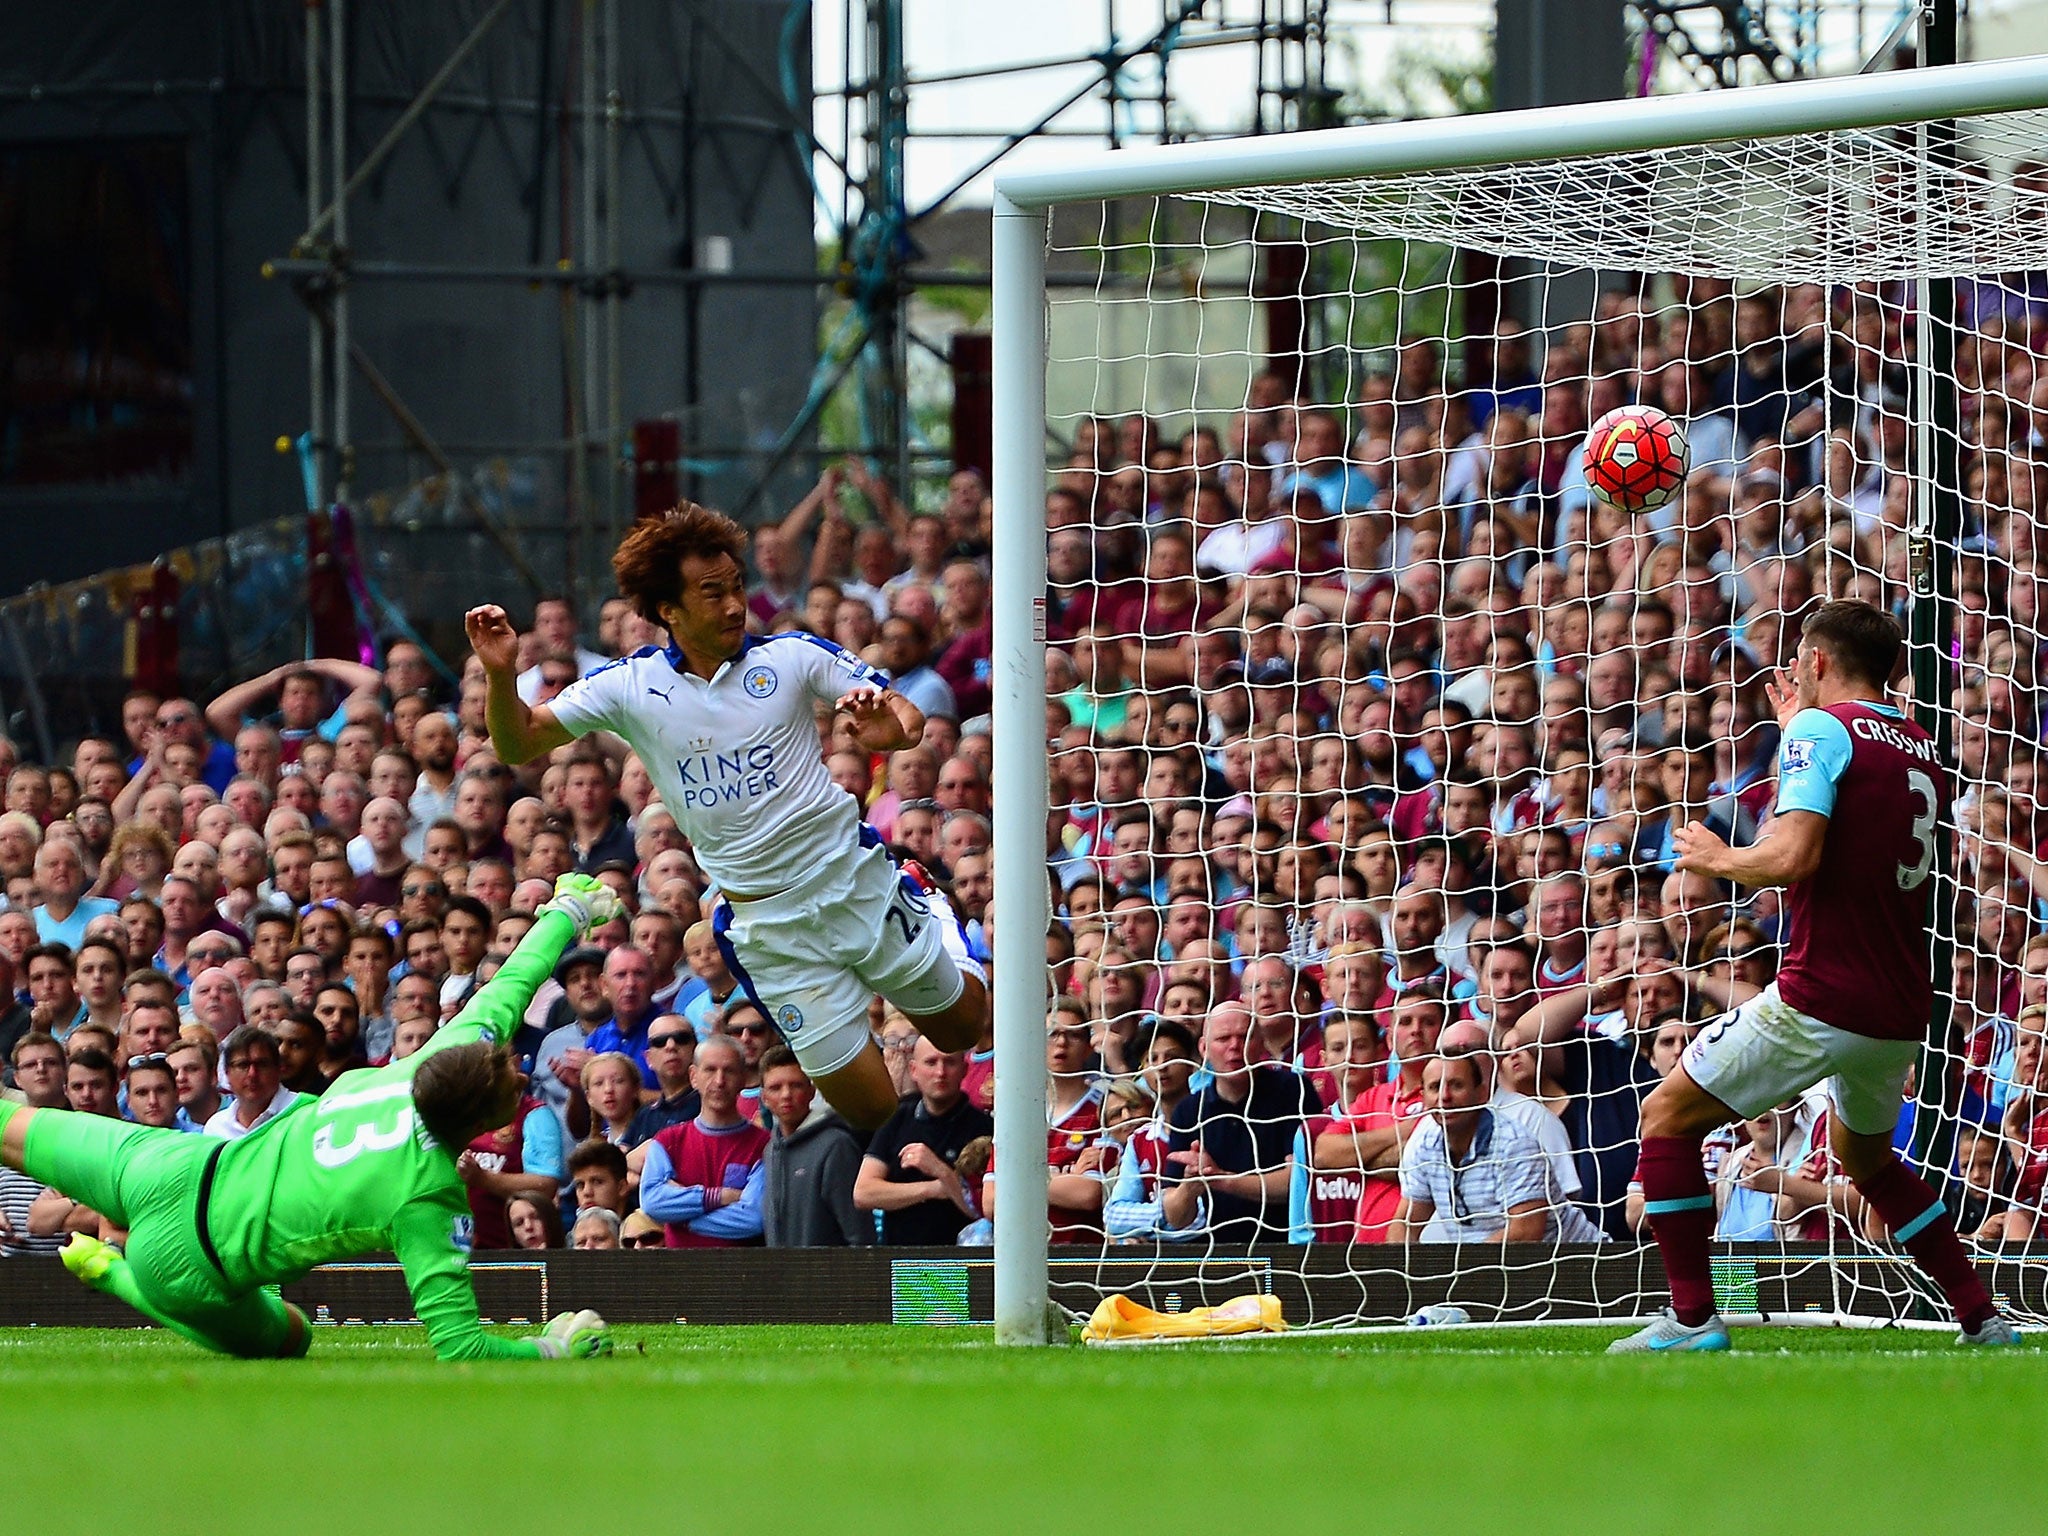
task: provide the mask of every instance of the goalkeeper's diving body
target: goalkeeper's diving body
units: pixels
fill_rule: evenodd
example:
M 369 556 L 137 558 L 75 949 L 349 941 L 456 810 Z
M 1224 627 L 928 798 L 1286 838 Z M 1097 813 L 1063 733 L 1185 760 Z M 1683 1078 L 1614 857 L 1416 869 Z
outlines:
M 589 876 L 564 875 L 533 927 L 493 979 L 416 1054 L 382 1068 L 345 1073 L 322 1098 L 306 1100 L 244 1139 L 222 1141 L 107 1118 L 0 1102 L 0 1161 L 89 1205 L 129 1231 L 125 1252 L 80 1233 L 63 1250 L 64 1263 L 81 1278 L 204 1348 L 247 1358 L 300 1357 L 310 1345 L 307 1319 L 274 1289 L 322 1263 L 387 1250 L 396 1255 L 437 1356 L 465 1360 L 556 1358 L 610 1353 L 611 1337 L 594 1311 L 561 1315 L 537 1338 L 508 1340 L 484 1333 L 467 1265 L 470 1213 L 455 1157 L 473 1138 L 511 1122 L 517 1112 L 522 1083 L 506 1044 L 526 1007 L 571 942 L 616 914 L 617 896 Z

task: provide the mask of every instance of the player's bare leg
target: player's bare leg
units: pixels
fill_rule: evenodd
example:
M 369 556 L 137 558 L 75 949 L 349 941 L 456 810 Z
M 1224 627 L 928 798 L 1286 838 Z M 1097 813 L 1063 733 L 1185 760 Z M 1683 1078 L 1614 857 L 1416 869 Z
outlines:
M 1702 1143 L 1707 1132 L 1741 1117 L 1694 1081 L 1680 1062 L 1644 1102 L 1640 1116 L 1641 1152 L 1638 1171 L 1644 1192 L 1646 1214 L 1662 1255 L 1672 1295 L 1671 1311 L 1636 1334 L 1615 1342 L 1610 1352 L 1681 1352 L 1726 1350 L 1729 1336 L 1715 1309 L 1708 1249 L 1716 1218 L 1715 1201 L 1703 1170 Z
M 859 1131 L 877 1130 L 898 1107 L 898 1094 L 878 1048 L 870 1041 L 844 1066 L 832 1072 L 816 1074 L 813 1080 L 831 1107 Z
M 988 1013 L 987 988 L 980 976 L 963 975 L 964 984 L 960 996 L 950 1007 L 933 1014 L 912 1014 L 906 1015 L 920 1032 L 942 1051 L 953 1052 L 973 1049 L 982 1037 Z
M 905 1010 L 906 1016 L 937 1048 L 949 1053 L 974 1049 L 983 1036 L 989 1014 L 986 975 L 979 961 L 969 953 L 966 937 L 948 893 L 921 864 L 913 860 L 903 864 L 902 875 L 918 889 L 940 928 L 943 945 L 962 976 L 963 988 L 948 1007 L 931 1012 Z
M 1898 1156 L 1889 1135 L 1854 1133 L 1836 1116 L 1831 1118 L 1831 1149 L 1847 1175 L 1896 1240 L 1943 1290 L 1962 1330 L 1961 1343 L 2002 1345 L 2017 1342 L 2011 1324 L 2000 1314 L 1957 1235 L 1951 1217 L 1933 1189 Z

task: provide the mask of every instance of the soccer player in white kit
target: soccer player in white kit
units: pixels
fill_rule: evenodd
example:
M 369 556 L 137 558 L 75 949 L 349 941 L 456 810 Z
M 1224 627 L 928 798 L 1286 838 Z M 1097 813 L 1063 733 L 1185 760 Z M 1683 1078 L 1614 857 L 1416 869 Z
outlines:
M 924 716 L 884 676 L 829 640 L 798 631 L 754 638 L 746 633 L 745 531 L 724 515 L 689 503 L 633 527 L 613 558 L 620 593 L 672 639 L 593 671 L 545 704 L 528 706 L 516 693 L 517 635 L 502 607 L 483 605 L 466 614 L 467 634 L 489 680 L 487 718 L 494 748 L 504 763 L 523 764 L 592 731 L 609 730 L 631 745 L 721 897 L 712 922 L 728 964 L 747 993 L 775 1023 L 834 1108 L 857 1127 L 876 1128 L 897 1108 L 897 1096 L 868 1026 L 869 997 L 879 992 L 944 1052 L 972 1048 L 987 1016 L 986 978 L 947 899 L 916 870 L 896 867 L 850 794 L 832 782 L 821 758 L 814 706 L 822 703 L 849 717 L 864 750 L 890 753 L 919 740 Z

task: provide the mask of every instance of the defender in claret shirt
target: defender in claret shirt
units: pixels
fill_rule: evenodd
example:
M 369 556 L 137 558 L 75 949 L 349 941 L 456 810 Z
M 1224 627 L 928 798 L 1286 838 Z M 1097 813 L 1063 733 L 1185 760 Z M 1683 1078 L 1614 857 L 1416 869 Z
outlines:
M 1788 953 L 1776 984 L 1705 1027 L 1642 1108 L 1640 1182 L 1672 1290 L 1673 1306 L 1649 1326 L 1611 1346 L 1612 1352 L 1724 1350 L 1730 1337 L 1714 1309 L 1708 1250 L 1716 1209 L 1701 1162 L 1702 1137 L 1721 1124 L 1754 1118 L 1827 1078 L 1832 1150 L 1859 1192 L 1948 1298 L 1967 1344 L 2011 1344 L 2016 1337 L 1971 1264 L 1941 1201 L 1892 1149 L 1905 1079 L 1916 1057 L 1933 998 L 1926 916 L 1938 824 L 1947 811 L 1947 776 L 1931 738 L 1885 700 L 1885 689 L 1899 667 L 1904 641 L 1896 621 L 1865 602 L 1826 603 L 1805 622 L 1793 673 L 1766 687 L 1782 731 L 1775 819 L 1762 841 L 1733 849 L 1697 820 L 1674 834 L 1679 868 L 1750 886 L 1786 886 Z
M 397 1257 L 436 1354 L 444 1359 L 525 1359 L 610 1354 L 611 1336 L 595 1311 L 559 1315 L 536 1339 L 506 1340 L 483 1333 L 467 1265 L 471 1214 L 456 1158 L 471 1141 L 513 1119 L 522 1083 L 507 1043 L 567 944 L 618 915 L 618 897 L 595 878 L 565 874 L 533 927 L 495 977 L 417 1053 L 383 1068 L 345 1073 L 320 1099 L 304 1099 L 250 1134 L 228 1142 L 111 1119 L 0 1102 L 0 1161 L 89 1205 L 130 1230 L 125 1252 L 79 1233 L 61 1253 L 73 1273 L 204 1348 L 247 1358 L 289 1358 L 305 1354 L 310 1341 L 306 1318 L 274 1289 L 322 1263 L 388 1250 Z

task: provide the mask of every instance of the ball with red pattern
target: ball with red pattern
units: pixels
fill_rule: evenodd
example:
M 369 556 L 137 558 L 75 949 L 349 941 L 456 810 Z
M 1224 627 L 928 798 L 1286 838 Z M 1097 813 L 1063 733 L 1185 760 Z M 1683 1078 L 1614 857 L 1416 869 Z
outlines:
M 1630 514 L 1652 510 L 1666 504 L 1683 484 L 1688 465 L 1688 449 L 1681 425 L 1662 410 L 1646 405 L 1625 405 L 1606 412 L 1589 429 L 1585 445 L 1584 472 L 1592 492 L 1617 508 Z

